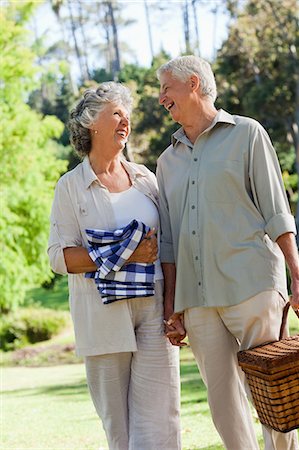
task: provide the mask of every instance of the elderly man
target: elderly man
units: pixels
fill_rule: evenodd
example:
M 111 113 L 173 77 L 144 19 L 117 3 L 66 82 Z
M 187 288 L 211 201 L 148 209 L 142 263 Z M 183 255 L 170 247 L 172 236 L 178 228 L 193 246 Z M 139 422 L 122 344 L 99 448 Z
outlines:
M 245 380 L 237 362 L 237 351 L 242 350 L 278 339 L 283 308 L 288 298 L 286 284 L 285 259 L 288 265 L 292 279 L 292 308 L 299 309 L 299 281 L 298 254 L 295 240 L 296 228 L 286 197 L 277 158 L 267 133 L 259 123 L 252 119 L 231 114 L 215 108 L 216 84 L 210 65 L 198 56 L 184 56 L 173 59 L 157 70 L 161 86 L 159 102 L 182 127 L 173 134 L 171 144 L 158 159 L 157 176 L 159 182 L 162 231 L 161 244 L 161 256 L 165 278 L 165 314 L 167 335 L 174 345 L 181 345 L 186 333 L 208 391 L 208 398 L 213 420 L 226 448 L 230 450 L 254 450 L 259 448 L 254 432 L 250 411 L 245 392 Z M 262 427 L 266 450 L 296 450 L 298 445 L 295 431 L 284 434 Z

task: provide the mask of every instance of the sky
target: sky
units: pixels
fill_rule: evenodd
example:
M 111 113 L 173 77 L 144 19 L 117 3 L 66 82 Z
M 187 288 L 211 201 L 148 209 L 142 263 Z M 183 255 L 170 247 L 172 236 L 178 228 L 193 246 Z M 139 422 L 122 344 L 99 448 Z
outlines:
M 167 12 L 157 10 L 151 14 L 151 23 L 154 54 L 157 54 L 162 48 L 173 57 L 178 55 L 185 50 L 183 28 L 182 7 L 185 0 L 160 0 L 159 4 L 161 7 L 170 6 Z M 130 53 L 126 54 L 126 62 L 137 63 L 142 66 L 148 67 L 151 62 L 151 53 L 146 20 L 144 0 L 118 0 L 122 7 L 121 13 L 124 18 L 135 19 L 136 22 L 128 26 L 119 29 L 119 40 L 124 42 L 131 49 Z M 211 61 L 215 54 L 215 50 L 220 47 L 221 43 L 227 35 L 228 16 L 224 12 L 224 0 L 197 0 L 197 25 L 199 34 L 200 50 L 200 56 Z M 34 23 L 39 35 L 47 30 L 47 41 L 53 43 L 59 33 L 57 21 L 50 7 L 47 3 L 41 3 L 38 9 L 36 18 Z M 195 25 L 193 18 L 192 10 L 190 8 L 190 26 L 193 39 L 195 39 Z M 153 0 L 147 0 L 148 4 L 157 3 Z M 89 0 L 85 0 L 85 2 L 94 3 Z

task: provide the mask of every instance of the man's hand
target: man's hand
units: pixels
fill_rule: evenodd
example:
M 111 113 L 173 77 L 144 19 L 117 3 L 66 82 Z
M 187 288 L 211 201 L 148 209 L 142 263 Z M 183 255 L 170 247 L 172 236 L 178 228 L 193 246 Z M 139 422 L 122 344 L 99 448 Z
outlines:
M 285 257 L 286 262 L 289 268 L 291 279 L 291 289 L 292 295 L 290 298 L 290 304 L 293 309 L 299 311 L 299 264 L 298 251 L 296 243 L 294 233 L 286 233 L 278 237 L 277 242 Z
M 292 279 L 291 286 L 291 290 L 292 294 L 289 299 L 291 307 L 296 311 L 299 311 L 299 280 L 295 279 Z
M 168 320 L 164 320 L 165 328 L 165 333 L 172 345 L 181 347 L 187 345 L 183 340 L 186 336 L 186 331 L 184 327 L 184 317 L 183 313 L 173 313 Z
M 140 243 L 127 261 L 127 263 L 153 263 L 157 260 L 158 256 L 158 247 L 156 235 L 156 230 L 152 228 L 147 234 L 143 240 Z

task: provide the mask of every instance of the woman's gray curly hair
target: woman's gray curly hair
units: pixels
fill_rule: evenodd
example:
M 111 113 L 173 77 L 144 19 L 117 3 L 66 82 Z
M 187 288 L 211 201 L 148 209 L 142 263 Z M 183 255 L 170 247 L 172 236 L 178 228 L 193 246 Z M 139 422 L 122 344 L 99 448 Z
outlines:
M 77 102 L 74 108 L 70 111 L 70 115 L 68 123 L 68 128 L 70 132 L 70 140 L 71 144 L 81 158 L 90 153 L 91 147 L 91 133 L 90 128 L 96 121 L 100 113 L 108 103 L 119 103 L 131 113 L 133 100 L 132 99 L 130 90 L 122 84 L 110 81 L 102 83 L 96 88 L 89 88 L 83 93 L 83 97 Z

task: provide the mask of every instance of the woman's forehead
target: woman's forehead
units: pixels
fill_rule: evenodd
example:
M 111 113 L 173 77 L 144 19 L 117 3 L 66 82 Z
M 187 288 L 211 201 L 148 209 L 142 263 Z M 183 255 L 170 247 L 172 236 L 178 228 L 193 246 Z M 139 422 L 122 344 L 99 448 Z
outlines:
M 116 102 L 111 102 L 107 103 L 104 109 L 110 109 L 110 110 L 114 109 L 119 110 L 127 114 L 130 114 L 130 110 L 120 101 L 119 102 L 115 101 Z

